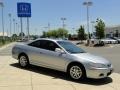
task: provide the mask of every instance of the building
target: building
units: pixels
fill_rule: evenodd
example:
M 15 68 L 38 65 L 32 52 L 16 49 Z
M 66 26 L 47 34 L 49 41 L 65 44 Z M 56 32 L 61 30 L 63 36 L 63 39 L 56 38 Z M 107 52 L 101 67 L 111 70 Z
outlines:
M 4 36 L 8 36 L 9 35 L 5 32 L 4 32 Z M 3 36 L 3 33 L 1 32 L 0 31 L 0 36 Z
M 120 25 L 116 26 L 106 27 L 105 30 L 105 35 L 107 38 L 110 37 L 120 37 Z

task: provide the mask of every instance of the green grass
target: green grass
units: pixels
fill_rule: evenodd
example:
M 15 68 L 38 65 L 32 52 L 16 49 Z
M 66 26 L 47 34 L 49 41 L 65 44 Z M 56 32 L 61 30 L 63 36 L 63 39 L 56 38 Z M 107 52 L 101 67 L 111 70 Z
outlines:
M 1 47 L 8 44 L 14 42 L 9 40 L 3 41 L 1 41 L 0 39 L 0 47 Z

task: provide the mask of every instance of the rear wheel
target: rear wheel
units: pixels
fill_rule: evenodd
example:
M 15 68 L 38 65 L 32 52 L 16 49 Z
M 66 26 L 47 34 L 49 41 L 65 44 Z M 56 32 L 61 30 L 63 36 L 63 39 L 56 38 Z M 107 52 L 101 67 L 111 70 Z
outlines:
M 70 77 L 71 78 L 75 80 L 79 80 L 85 78 L 85 71 L 83 67 L 84 66 L 82 66 L 78 64 L 73 64 L 75 65 L 70 65 L 68 68 L 68 74 Z
M 19 59 L 19 63 L 21 67 L 27 67 L 29 65 L 29 61 L 27 56 L 23 54 L 24 55 L 20 55 Z

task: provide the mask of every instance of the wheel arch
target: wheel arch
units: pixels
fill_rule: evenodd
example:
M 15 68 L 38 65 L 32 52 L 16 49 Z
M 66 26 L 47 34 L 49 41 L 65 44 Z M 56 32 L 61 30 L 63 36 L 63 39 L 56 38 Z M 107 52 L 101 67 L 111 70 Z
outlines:
M 82 63 L 75 61 L 73 62 L 71 62 L 67 65 L 66 72 L 68 72 L 68 68 L 69 70 L 70 66 L 75 65 L 80 65 L 84 71 L 85 77 L 86 75 L 86 71 L 85 67 Z
M 21 55 L 25 55 L 27 58 L 28 59 L 29 59 L 28 55 L 26 53 L 22 52 L 20 54 L 19 52 L 18 59 L 19 59 Z

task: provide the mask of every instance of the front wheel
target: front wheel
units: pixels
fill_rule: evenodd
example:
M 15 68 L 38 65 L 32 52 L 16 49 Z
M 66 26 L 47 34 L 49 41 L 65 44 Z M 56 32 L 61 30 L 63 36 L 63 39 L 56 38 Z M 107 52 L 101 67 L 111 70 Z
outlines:
M 29 65 L 29 61 L 27 56 L 25 55 L 21 55 L 19 58 L 19 63 L 21 67 L 27 67 Z
M 68 73 L 71 78 L 75 80 L 79 80 L 85 78 L 85 71 L 83 67 L 79 65 L 71 65 L 68 69 Z

